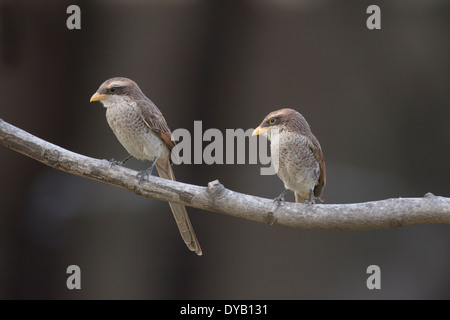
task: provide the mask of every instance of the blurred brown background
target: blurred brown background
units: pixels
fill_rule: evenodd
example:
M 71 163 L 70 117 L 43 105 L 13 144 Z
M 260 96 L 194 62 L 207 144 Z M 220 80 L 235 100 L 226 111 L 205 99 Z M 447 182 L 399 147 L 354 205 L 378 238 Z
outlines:
M 66 9 L 73 1 L 49 0 L 42 1 L 0 0 L 0 118 L 37 136 L 75 152 L 102 159 L 123 158 L 127 154 L 108 127 L 102 106 L 88 100 L 104 80 L 117 75 L 133 78 L 162 111 L 171 129 L 184 128 L 192 131 L 194 120 L 203 120 L 203 129 L 255 128 L 267 113 L 281 107 L 294 107 L 306 117 L 323 148 L 327 165 L 326 203 L 348 203 L 398 197 L 420 197 L 427 193 L 450 196 L 450 136 L 449 53 L 450 1 L 322 1 L 267 0 L 75 1 L 81 8 L 81 30 L 66 29 Z M 444 225 L 425 225 L 386 230 L 342 232 L 305 230 L 269 226 L 210 212 L 187 208 L 205 254 L 201 258 L 188 251 L 182 242 L 167 203 L 141 197 L 132 193 L 58 171 L 0 146 L 0 298 L 9 299 L 409 299 L 450 299 L 450 228 Z M 275 176 L 259 176 L 260 165 L 182 165 L 174 168 L 178 180 L 202 186 L 217 178 L 231 190 L 272 198 L 282 191 L 282 182 Z M 381 30 L 370 31 L 366 27 L 366 8 L 373 3 L 381 6 Z M 73 264 L 81 267 L 81 291 L 66 289 L 66 267 Z M 373 263 L 381 268 L 381 290 L 366 289 L 366 268 Z M 150 164 L 132 160 L 126 166 L 142 170 Z

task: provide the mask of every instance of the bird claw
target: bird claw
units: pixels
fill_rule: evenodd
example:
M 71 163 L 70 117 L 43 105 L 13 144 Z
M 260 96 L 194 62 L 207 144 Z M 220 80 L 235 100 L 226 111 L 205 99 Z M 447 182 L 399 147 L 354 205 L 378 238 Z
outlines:
M 278 206 L 285 201 L 284 195 L 290 190 L 288 189 L 287 189 L 283 191 L 279 196 L 274 199 L 274 203 L 275 201 L 278 205 Z
M 151 167 L 145 170 L 139 172 L 137 176 L 140 178 L 139 183 L 141 183 L 146 177 L 150 177 L 152 174 L 152 172 L 156 163 L 158 159 L 159 158 L 156 158 L 153 163 Z
M 117 161 L 113 159 L 109 160 L 109 161 L 111 165 L 111 167 L 116 166 L 122 166 L 124 163 L 124 161 Z
M 134 156 L 131 155 L 131 153 L 127 158 L 121 161 L 117 161 L 113 159 L 110 160 L 111 166 L 111 167 L 116 165 L 120 166 L 124 166 L 122 165 Z
M 273 217 L 273 222 L 269 223 L 272 225 L 276 219 L 274 216 L 274 212 L 280 207 L 280 205 L 284 204 L 285 200 L 283 196 L 281 195 L 273 199 L 273 203 L 272 208 L 270 212 L 272 213 Z
M 279 205 L 284 202 L 285 202 L 285 200 L 284 196 L 279 196 L 275 198 L 274 197 L 273 201 L 278 203 L 278 205 Z
M 137 175 L 138 178 L 139 176 L 139 183 L 140 183 L 145 180 L 146 180 L 152 175 L 153 167 L 150 168 L 145 170 L 140 171 Z

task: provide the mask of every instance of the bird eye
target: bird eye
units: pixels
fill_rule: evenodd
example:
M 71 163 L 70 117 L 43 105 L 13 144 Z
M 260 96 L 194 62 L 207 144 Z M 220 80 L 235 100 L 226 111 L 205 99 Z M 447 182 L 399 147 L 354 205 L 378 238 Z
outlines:
M 271 118 L 269 121 L 270 124 L 275 124 L 276 123 L 276 119 L 275 118 Z
M 116 89 L 117 88 L 113 87 L 108 89 L 109 93 L 113 94 L 116 93 Z

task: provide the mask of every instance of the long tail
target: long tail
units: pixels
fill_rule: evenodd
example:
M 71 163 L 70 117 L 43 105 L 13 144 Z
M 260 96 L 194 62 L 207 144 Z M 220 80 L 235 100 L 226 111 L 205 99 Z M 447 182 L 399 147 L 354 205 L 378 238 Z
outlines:
M 169 203 L 181 235 L 188 248 L 193 251 L 198 255 L 202 255 L 202 251 L 194 231 L 186 210 L 185 206 L 180 204 L 174 203 Z M 159 161 L 155 164 L 160 177 L 171 180 L 175 181 L 176 180 L 171 166 L 169 161 Z

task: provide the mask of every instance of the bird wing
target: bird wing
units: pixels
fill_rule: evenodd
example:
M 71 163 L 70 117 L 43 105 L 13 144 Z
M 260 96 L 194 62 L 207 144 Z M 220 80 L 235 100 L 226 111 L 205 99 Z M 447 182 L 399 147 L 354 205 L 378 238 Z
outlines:
M 315 197 L 319 198 L 323 203 L 324 199 L 324 194 L 326 182 L 326 170 L 324 158 L 320 145 L 318 141 L 314 136 L 313 139 L 310 139 L 310 149 L 319 163 L 320 169 L 320 173 L 319 180 L 315 188 L 314 189 L 314 193 Z
M 164 141 L 168 148 L 172 150 L 175 145 L 171 138 L 172 134 L 161 112 L 152 101 L 148 100 L 141 100 L 137 103 L 141 104 L 141 108 L 138 108 L 139 114 L 147 126 Z

